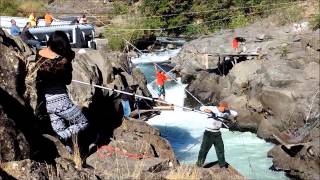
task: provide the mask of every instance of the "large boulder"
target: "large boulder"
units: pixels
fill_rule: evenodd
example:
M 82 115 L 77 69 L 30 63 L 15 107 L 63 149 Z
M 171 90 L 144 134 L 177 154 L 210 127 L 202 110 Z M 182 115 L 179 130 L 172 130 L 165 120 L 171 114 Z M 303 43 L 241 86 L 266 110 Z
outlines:
M 0 104 L 0 158 L 1 162 L 5 162 L 10 161 L 24 159 L 30 157 L 30 148 L 29 144 L 24 135 L 16 126 L 13 119 L 9 118 L 2 106 Z
M 203 167 L 205 168 L 200 168 L 193 165 L 182 165 L 172 169 L 159 173 L 161 178 L 168 179 L 197 179 L 201 180 L 212 179 L 226 180 L 233 179 L 240 180 L 247 179 L 243 176 L 230 165 L 229 166 L 229 167 L 223 170 L 221 170 L 219 166 L 218 167 L 217 162 L 210 162 Z
M 197 97 L 201 99 L 206 103 L 218 102 L 217 101 L 217 100 L 220 96 L 222 89 L 221 85 L 218 83 L 220 83 L 218 75 L 210 74 L 208 72 L 202 71 L 198 73 L 193 83 L 188 86 L 188 90 Z
M 88 157 L 86 161 L 87 164 L 95 168 L 98 175 L 103 178 L 108 179 L 112 177 L 130 178 L 137 179 L 144 179 L 148 173 L 154 173 L 169 169 L 178 163 L 172 148 L 168 142 L 160 136 L 159 130 L 147 124 L 146 122 L 132 119 L 130 120 L 123 120 L 122 125 L 114 130 L 114 136 L 109 144 L 101 147 L 93 154 Z
M 30 154 L 30 147 L 28 142 L 25 136 L 22 132 L 17 126 L 14 119 L 18 118 L 22 121 L 28 120 L 18 116 L 18 110 L 24 109 L 24 101 L 19 95 L 18 87 L 17 78 L 11 78 L 18 76 L 18 67 L 22 60 L 19 60 L 15 55 L 17 54 L 11 48 L 0 44 L 1 53 L 0 56 L 0 106 L 0 160 L 3 162 L 15 160 L 19 160 L 24 158 L 28 158 Z
M 57 171 L 52 173 L 53 175 L 53 179 L 62 179 L 60 180 L 67 179 L 76 179 L 93 180 L 97 180 L 102 179 L 98 177 L 92 168 L 76 168 L 75 163 L 62 158 L 58 158 L 56 159 L 55 160 L 55 169 L 54 167 L 50 167 L 53 168 L 51 169 Z
M 273 138 L 273 134 L 275 134 L 279 133 L 279 130 L 276 129 L 268 119 L 262 119 L 257 130 L 257 136 L 266 140 L 271 140 L 275 139 Z
M 320 131 L 319 126 L 320 126 L 319 122 L 314 122 L 317 123 L 313 128 L 308 128 L 308 126 L 298 128 L 299 133 L 307 130 L 308 135 L 305 140 L 306 144 L 298 145 L 294 146 L 289 149 L 282 145 L 279 145 L 275 147 L 268 152 L 268 156 L 273 158 L 273 166 L 277 169 L 286 171 L 289 175 L 297 177 L 303 179 L 320 179 L 320 144 L 319 139 Z M 315 121 L 319 121 L 316 118 Z
M 32 110 L 29 105 L 22 96 L 25 89 L 24 79 L 25 71 L 25 58 L 23 54 L 25 51 L 28 55 L 27 47 L 25 47 L 21 40 L 15 39 L 14 40 L 0 29 L 0 35 L 1 39 L 0 48 L 0 111 L 0 160 L 3 162 L 18 160 L 31 157 L 31 151 L 35 150 L 39 147 L 38 140 L 42 138 L 36 133 L 32 132 L 36 129 L 35 118 Z M 30 48 L 28 52 L 32 52 Z
M 167 160 L 159 158 L 144 158 L 142 159 L 130 158 L 115 154 L 111 155 L 104 156 L 102 155 L 94 154 L 87 158 L 87 164 L 95 168 L 96 174 L 103 179 L 111 179 L 117 177 L 120 179 L 145 179 L 141 177 L 146 173 L 153 173 L 169 169 L 170 167 L 170 162 Z M 104 150 L 97 151 L 101 154 L 105 153 Z
M 55 165 L 53 165 L 37 162 L 33 160 L 27 159 L 19 161 L 13 161 L 1 164 L 0 167 L 7 175 L 13 178 L 21 180 L 33 180 L 62 179 L 84 179 L 89 180 L 94 179 L 98 179 L 93 170 L 84 168 L 82 169 L 77 169 L 73 163 L 73 162 L 58 157 L 55 161 Z
M 182 67 L 182 74 L 195 74 L 197 69 L 205 69 L 205 62 L 207 57 L 209 61 L 208 66 L 209 70 L 210 69 L 216 68 L 219 61 L 219 58 L 215 55 L 219 54 L 224 53 L 231 51 L 231 43 L 233 35 L 231 31 L 222 31 L 224 32 L 219 32 L 213 35 L 201 37 L 197 39 L 193 40 L 188 43 L 184 44 L 184 45 L 180 53 L 176 57 L 172 58 L 172 61 Z M 224 45 L 228 43 L 228 46 L 224 46 Z
M 116 142 L 112 143 L 117 147 L 124 142 L 132 146 L 120 147 L 118 148 L 123 148 L 129 152 L 139 153 L 146 154 L 149 156 L 157 157 L 170 160 L 172 164 L 177 165 L 177 160 L 174 153 L 172 148 L 168 141 L 160 136 L 159 130 L 147 124 L 146 122 L 137 120 L 124 120 L 119 128 L 115 129 L 114 134 L 114 139 Z
M 244 95 L 251 88 L 255 88 L 254 85 L 258 85 L 261 78 L 261 72 L 262 74 L 261 67 L 262 61 L 259 61 L 252 60 L 248 61 L 242 62 L 233 67 L 228 75 L 229 80 L 231 85 L 231 93 L 233 94 L 240 95 Z
M 5 163 L 2 163 L 0 166 L 3 170 L 5 172 L 12 177 L 23 180 L 42 180 L 49 179 L 50 172 L 54 169 L 50 169 L 50 165 L 45 166 L 47 165 L 28 159 L 24 159 L 26 160 L 17 161 L 13 161 Z
M 258 111 L 258 107 L 254 107 L 256 106 L 252 99 L 249 103 L 246 96 L 238 96 L 232 95 L 222 100 L 227 101 L 230 106 L 231 109 L 235 109 L 238 113 L 237 121 L 240 127 L 240 129 L 238 130 L 244 131 L 248 130 L 250 131 L 254 131 L 258 128 L 259 124 L 264 117 L 262 113 Z
M 2 32 L 0 47 L 1 49 L 0 76 L 0 157 L 2 168 L 6 171 L 2 174 L 8 174 L 18 179 L 48 179 L 48 172 L 52 169 L 43 169 L 43 163 L 37 166 L 37 161 L 23 160 L 29 158 L 55 164 L 55 168 L 48 164 L 49 168 L 54 168 L 52 173 L 59 172 L 53 176 L 59 179 L 95 179 L 95 175 L 87 169 L 80 170 L 76 168 L 73 162 L 68 159 L 59 158 L 54 160 L 57 155 L 56 149 L 53 143 L 41 135 L 47 133 L 53 133 L 46 128 L 50 126 L 49 121 L 38 105 L 39 100 L 33 77 L 24 78 L 34 63 L 35 56 L 29 56 L 33 53 L 23 53 L 22 48 L 30 48 L 23 43 L 3 33 Z M 104 61 L 104 57 L 98 51 L 90 50 L 84 53 L 80 50 L 73 62 L 73 78 L 77 80 L 98 85 L 116 87 L 122 91 L 126 86 L 130 86 L 138 94 L 148 95 L 145 78 L 141 72 L 135 69 L 131 75 L 127 66 L 122 65 L 122 60 Z M 121 121 L 122 115 L 120 102 L 121 94 L 73 82 L 68 88 L 70 93 L 70 97 L 77 105 L 82 106 L 85 114 L 88 118 L 94 129 L 99 132 L 101 143 L 105 143 L 109 141 L 114 129 L 121 125 Z M 153 164 L 150 172 L 159 167 L 165 167 L 171 165 L 178 163 L 177 162 L 170 144 L 159 136 L 159 131 L 143 123 L 133 123 L 127 122 L 127 126 L 121 133 L 123 136 L 116 134 L 115 138 L 118 142 L 125 141 L 132 136 L 130 143 L 122 144 L 119 148 L 137 151 L 144 145 L 149 145 L 146 154 L 151 157 L 154 157 L 152 161 L 148 160 L 149 164 Z M 132 146 L 135 142 L 139 142 L 138 146 Z M 16 41 L 22 43 L 17 45 Z M 161 150 L 164 146 L 167 149 Z M 47 174 L 40 174 L 45 171 Z
M 72 64 L 73 68 L 72 77 L 75 80 L 81 81 L 87 83 L 98 85 L 102 84 L 101 79 L 104 79 L 98 66 L 90 61 L 91 59 L 86 56 L 81 54 L 77 54 L 75 59 Z M 91 102 L 92 96 L 95 92 L 95 88 L 94 87 L 76 83 L 72 83 L 68 88 L 70 92 L 73 101 L 80 106 L 84 107 L 88 107 L 90 102 Z
M 234 32 L 228 31 L 223 31 L 215 33 L 213 35 L 191 41 L 185 44 L 177 56 L 171 60 L 176 63 L 179 71 L 185 82 L 189 84 L 188 89 L 203 102 L 217 103 L 217 101 L 222 100 L 229 102 L 230 106 L 239 113 L 238 122 L 240 129 L 253 131 L 257 132 L 258 136 L 267 140 L 274 142 L 276 140 L 273 135 L 288 129 L 293 129 L 301 127 L 308 123 L 312 118 L 319 118 L 320 101 L 319 84 L 320 79 L 319 74 L 319 49 L 320 45 L 319 36 L 319 30 L 314 32 L 307 30 L 298 33 L 293 31 L 291 25 L 280 27 L 269 26 L 267 23 L 260 22 L 247 27 L 235 29 Z M 200 59 L 196 58 L 202 54 L 218 54 L 233 53 L 231 46 L 232 38 L 234 33 L 246 39 L 246 43 L 247 53 L 255 53 L 259 48 L 260 52 L 258 57 L 243 61 L 232 66 L 228 69 L 229 73 L 224 76 L 217 76 L 212 73 L 219 74 L 215 71 L 207 71 L 211 73 L 205 73 L 198 69 L 203 69 Z M 313 174 L 315 168 L 312 164 L 312 168 L 300 168 L 292 166 L 286 166 L 285 170 L 290 169 L 290 174 L 294 174 L 297 170 L 300 177 L 307 177 L 314 180 L 314 176 L 304 176 L 303 173 L 308 174 Z M 319 161 L 316 160 L 312 162 L 319 165 Z M 314 137 L 312 141 L 319 140 Z M 283 155 L 278 155 L 279 160 Z M 297 165 L 302 162 L 297 160 Z M 281 160 L 282 163 L 287 160 Z

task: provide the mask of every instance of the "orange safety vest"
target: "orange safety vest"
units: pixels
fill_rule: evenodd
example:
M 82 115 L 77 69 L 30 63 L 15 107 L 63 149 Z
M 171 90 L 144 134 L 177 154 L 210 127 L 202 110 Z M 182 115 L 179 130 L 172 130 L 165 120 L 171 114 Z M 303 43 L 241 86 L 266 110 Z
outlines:
M 165 82 L 167 79 L 167 77 L 159 71 L 157 71 L 156 74 L 157 81 L 157 85 L 162 86 L 163 86 Z

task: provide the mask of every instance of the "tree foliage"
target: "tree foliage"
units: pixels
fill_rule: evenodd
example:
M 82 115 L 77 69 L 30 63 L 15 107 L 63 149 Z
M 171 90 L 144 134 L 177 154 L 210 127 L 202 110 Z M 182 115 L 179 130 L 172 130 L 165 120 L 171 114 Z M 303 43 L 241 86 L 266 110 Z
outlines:
M 315 30 L 320 29 L 320 14 L 315 14 L 312 18 L 311 22 L 311 26 L 313 30 Z
M 167 36 L 182 36 L 195 37 L 199 35 L 208 34 L 221 29 L 228 28 L 232 29 L 242 27 L 247 25 L 258 18 L 263 18 L 272 15 L 276 16 L 278 24 L 285 24 L 297 21 L 301 18 L 302 9 L 298 6 L 293 4 L 298 0 L 140 0 L 139 5 L 133 7 L 135 11 L 131 11 L 132 0 L 118 0 L 114 7 L 116 14 L 123 17 L 123 22 L 122 27 L 130 27 L 136 29 L 130 36 L 126 33 L 117 28 L 117 23 L 108 26 L 114 28 L 114 32 L 107 31 L 106 35 L 111 38 L 109 42 L 110 48 L 119 50 L 124 47 L 122 37 L 129 38 L 133 44 L 137 38 L 145 37 L 146 35 Z M 122 34 L 117 37 L 110 37 L 113 33 L 118 34 Z M 119 5 L 126 6 L 121 8 Z M 138 14 L 136 11 L 138 6 Z
M 156 28 L 165 28 L 168 35 L 179 35 L 183 34 L 187 35 L 208 33 L 223 28 L 237 28 L 248 24 L 255 17 L 261 17 L 268 15 L 276 9 L 282 7 L 290 7 L 290 4 L 285 4 L 295 2 L 290 0 L 142 0 L 142 3 L 140 7 L 140 13 L 144 16 L 149 17 L 143 22 L 145 27 Z
M 27 15 L 31 12 L 37 12 L 42 10 L 46 2 L 47 1 L 41 0 L 0 0 L 0 15 L 11 16 L 23 16 Z
M 18 7 L 18 5 L 15 1 L 1 0 L 0 1 L 0 11 L 1 15 L 7 15 L 12 16 L 10 15 L 15 15 Z

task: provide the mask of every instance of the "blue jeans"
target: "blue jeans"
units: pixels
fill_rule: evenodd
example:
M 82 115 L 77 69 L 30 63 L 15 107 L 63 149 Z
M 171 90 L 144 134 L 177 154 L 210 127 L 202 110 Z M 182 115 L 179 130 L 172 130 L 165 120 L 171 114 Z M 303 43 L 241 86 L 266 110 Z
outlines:
M 131 112 L 131 110 L 130 105 L 128 99 L 127 101 L 121 100 L 121 101 L 123 108 L 123 114 L 125 117 L 129 117 Z
M 41 47 L 40 42 L 36 40 L 30 39 L 28 40 L 26 40 L 25 43 L 30 46 L 35 47 L 37 47 L 35 48 L 39 50 Z

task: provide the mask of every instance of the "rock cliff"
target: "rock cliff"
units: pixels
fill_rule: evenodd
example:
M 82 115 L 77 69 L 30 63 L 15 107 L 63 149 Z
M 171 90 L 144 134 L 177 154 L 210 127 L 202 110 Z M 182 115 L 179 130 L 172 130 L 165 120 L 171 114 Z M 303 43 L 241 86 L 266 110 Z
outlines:
M 319 95 L 319 29 L 315 31 L 304 29 L 297 32 L 292 26 L 275 27 L 265 23 L 256 23 L 248 27 L 231 31 L 223 31 L 197 39 L 185 44 L 178 56 L 172 59 L 180 71 L 183 81 L 189 83 L 188 90 L 206 103 L 216 103 L 221 100 L 229 102 L 232 108 L 239 112 L 238 122 L 242 131 L 250 130 L 256 132 L 259 137 L 276 142 L 273 135 L 289 129 L 301 129 L 310 123 L 319 120 Z M 289 161 L 282 157 L 288 154 L 284 151 L 270 154 L 274 157 L 275 166 L 284 167 L 283 164 L 287 164 L 287 173 L 307 179 L 318 179 L 320 170 L 319 156 L 317 155 L 311 157 L 303 150 L 292 159 L 297 160 L 296 164 L 307 163 L 309 168 L 297 168 L 289 165 Z M 239 36 L 246 38 L 246 53 L 259 53 L 259 57 L 248 57 L 231 63 L 231 59 L 226 59 L 225 66 L 221 67 L 222 59 L 217 58 L 225 54 L 234 54 L 231 44 L 234 32 Z M 307 146 L 303 149 L 319 147 L 319 137 L 311 135 L 307 141 L 313 141 L 313 145 Z M 306 156 L 310 157 L 314 163 L 308 164 L 306 160 L 301 160 Z M 206 65 L 204 56 L 208 55 L 208 62 Z M 312 130 L 319 130 L 319 125 Z M 219 73 L 225 69 L 225 73 Z
M 157 179 L 195 178 L 202 179 L 212 178 L 229 179 L 233 177 L 244 179 L 238 172 L 231 168 L 225 171 L 221 171 L 214 167 L 206 169 L 189 166 L 180 166 L 171 146 L 166 139 L 162 138 L 158 129 L 154 128 L 143 121 L 130 118 L 130 120 L 122 118 L 122 107 L 120 103 L 121 94 L 76 83 L 72 83 L 68 88 L 70 96 L 75 103 L 80 106 L 94 128 L 99 134 L 99 146 L 92 148 L 90 152 L 81 148 L 88 148 L 80 144 L 81 154 L 70 154 L 59 140 L 47 134 L 54 135 L 47 115 L 41 107 L 33 79 L 25 78 L 35 59 L 35 51 L 31 49 L 18 38 L 11 37 L 0 29 L 0 125 L 0 179 L 20 179 L 24 180 L 35 179 Z M 75 49 L 76 57 L 73 62 L 73 79 L 122 90 L 127 86 L 131 87 L 134 93 L 146 96 L 151 96 L 146 87 L 146 79 L 139 69 L 130 69 L 125 54 L 117 53 L 109 53 L 92 50 Z M 146 109 L 154 104 L 144 101 L 138 105 Z M 133 110 L 136 107 L 132 103 Z
M 170 144 L 161 137 L 157 129 L 147 125 L 144 121 L 132 120 L 122 120 L 122 107 L 120 102 L 121 94 L 74 83 L 68 87 L 71 98 L 78 105 L 82 107 L 85 114 L 94 128 L 100 135 L 100 146 L 93 152 L 86 152 L 83 156 L 89 156 L 86 165 L 81 168 L 77 168 L 74 159 L 65 156 L 59 157 L 60 148 L 43 136 L 43 134 L 54 134 L 50 127 L 50 121 L 39 105 L 36 89 L 34 83 L 30 83 L 30 79 L 26 79 L 26 75 L 35 58 L 35 52 L 27 46 L 18 38 L 13 38 L 0 29 L 0 59 L 0 148 L 0 174 L 2 178 L 23 179 L 103 179 L 104 165 L 115 165 L 114 161 L 99 157 L 106 146 L 119 150 L 113 155 L 120 156 L 118 160 L 122 162 L 123 170 L 127 169 L 126 164 L 144 164 L 143 170 L 150 171 L 159 171 L 170 168 L 178 164 Z M 73 63 L 73 79 L 122 90 L 129 85 L 136 94 L 149 96 L 144 76 L 137 68 L 129 71 L 125 54 L 105 54 L 94 50 L 78 52 L 79 49 L 74 49 L 77 53 Z M 140 106 L 151 107 L 152 103 L 146 101 L 140 103 Z M 119 174 L 111 174 L 111 178 Z M 134 103 L 131 108 L 135 108 Z

